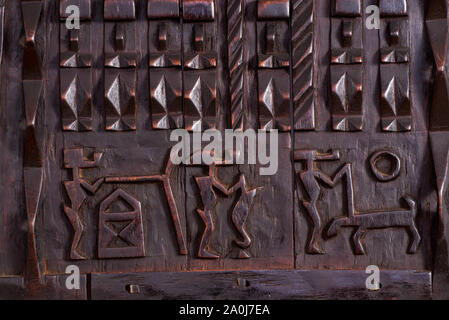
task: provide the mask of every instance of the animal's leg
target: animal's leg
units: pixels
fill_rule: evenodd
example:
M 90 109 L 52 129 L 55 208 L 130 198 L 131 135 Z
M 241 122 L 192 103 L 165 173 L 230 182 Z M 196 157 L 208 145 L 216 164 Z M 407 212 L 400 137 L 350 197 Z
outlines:
M 310 240 L 308 246 L 308 253 L 313 254 L 324 254 L 324 251 L 319 247 L 318 242 L 319 235 L 321 228 L 321 219 L 317 209 L 314 203 L 313 204 L 309 202 L 303 200 L 303 204 L 306 208 L 309 215 L 312 220 L 313 225 L 313 229 Z
M 414 221 L 413 220 L 409 228 L 411 234 L 413 239 L 411 244 L 408 250 L 408 253 L 412 254 L 416 253 L 418 248 L 421 241 L 421 237 L 418 230 L 417 229 Z
M 362 240 L 365 235 L 367 230 L 360 227 L 358 227 L 353 236 L 353 241 L 355 249 L 355 254 L 358 255 L 365 255 L 366 253 L 363 245 Z
M 197 211 L 203 221 L 205 225 L 205 229 L 202 236 L 199 248 L 198 255 L 199 258 L 210 259 L 217 259 L 220 257 L 219 256 L 215 254 L 210 252 L 207 248 L 209 244 L 210 238 L 211 235 L 214 229 L 212 218 L 210 212 L 211 211 L 206 210 L 206 212 L 202 210 L 198 209 L 197 210 Z

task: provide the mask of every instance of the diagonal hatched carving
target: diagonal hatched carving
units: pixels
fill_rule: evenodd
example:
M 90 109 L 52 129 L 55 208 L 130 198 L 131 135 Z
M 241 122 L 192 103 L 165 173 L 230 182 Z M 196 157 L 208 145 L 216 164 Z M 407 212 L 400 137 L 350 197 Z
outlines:
M 229 60 L 230 80 L 232 127 L 235 130 L 243 130 L 243 101 L 244 79 L 244 51 L 243 28 L 243 14 L 244 0 L 229 0 L 227 9 L 228 19 L 228 48 Z
M 294 0 L 292 4 L 293 9 L 292 16 L 292 59 L 294 114 L 294 126 L 295 130 L 310 130 L 315 128 L 315 109 L 314 100 L 313 79 L 314 69 L 313 52 L 314 42 L 313 38 L 314 26 L 314 0 Z

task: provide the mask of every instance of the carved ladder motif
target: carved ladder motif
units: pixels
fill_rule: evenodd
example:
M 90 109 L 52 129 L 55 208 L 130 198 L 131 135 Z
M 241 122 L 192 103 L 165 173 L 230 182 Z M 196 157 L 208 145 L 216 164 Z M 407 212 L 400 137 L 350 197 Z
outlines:
M 383 130 L 395 132 L 400 131 L 410 131 L 412 124 L 411 106 L 410 97 L 410 69 L 409 65 L 410 57 L 410 42 L 407 0 L 380 0 L 380 12 L 382 16 L 380 34 L 380 43 L 381 49 L 380 53 L 381 97 L 381 118 Z
M 362 19 L 362 0 L 334 0 L 333 15 L 331 22 L 331 77 L 332 99 L 332 109 L 333 129 L 337 131 L 359 131 L 363 129 L 363 102 L 362 85 L 363 61 L 362 30 L 363 26 Z

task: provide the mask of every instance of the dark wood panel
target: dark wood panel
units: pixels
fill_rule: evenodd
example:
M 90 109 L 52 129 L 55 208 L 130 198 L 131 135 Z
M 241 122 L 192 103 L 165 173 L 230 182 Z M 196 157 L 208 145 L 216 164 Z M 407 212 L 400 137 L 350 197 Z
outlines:
M 68 290 L 65 283 L 68 276 L 54 275 L 48 275 L 43 278 L 45 284 L 43 286 L 29 290 L 25 283 L 25 279 L 21 277 L 0 277 L 0 299 L 17 300 L 21 299 L 32 300 L 87 300 L 87 278 L 84 274 L 80 276 L 80 289 Z
M 401 271 L 386 271 L 381 271 L 381 280 L 382 288 L 378 291 L 368 291 L 365 286 L 366 275 L 364 271 L 257 271 L 223 272 L 154 273 L 140 274 L 136 273 L 124 274 L 92 274 L 92 299 L 218 299 L 246 300 L 287 299 L 379 299 L 429 299 L 431 292 L 431 277 L 429 272 Z
M 0 206 L 0 276 L 14 298 L 53 298 L 63 290 L 63 274 L 68 264 L 78 264 L 85 279 L 91 273 L 105 282 L 93 291 L 115 286 L 116 276 L 102 273 L 144 272 L 128 277 L 154 280 L 147 272 L 169 272 L 187 286 L 189 276 L 201 277 L 192 271 L 204 271 L 205 278 L 223 274 L 222 290 L 230 287 L 234 273 L 208 273 L 213 270 L 240 272 L 261 286 L 254 289 L 254 297 L 328 298 L 337 295 L 341 287 L 345 298 L 408 298 L 399 288 L 417 284 L 410 297 L 428 297 L 429 283 L 409 270 L 433 272 L 435 298 L 447 297 L 449 274 L 447 216 L 448 97 L 446 59 L 447 0 L 284 0 L 280 1 L 260 0 L 122 0 L 29 0 L 0 2 L 0 18 L 5 7 L 5 23 L 0 19 L 0 133 Z M 260 164 L 172 166 L 168 160 L 171 149 L 170 133 L 177 127 L 196 132 L 208 129 L 280 129 L 279 169 L 272 177 L 259 174 Z M 388 291 L 367 294 L 349 278 L 373 263 L 387 270 Z M 65 8 L 71 4 L 81 5 L 81 30 L 67 30 Z M 380 30 L 365 28 L 368 5 L 380 6 Z M 197 282 L 208 290 L 204 293 L 191 292 L 192 297 L 232 297 L 226 293 L 216 293 L 206 280 Z M 314 283 L 316 290 L 285 289 L 288 279 Z M 180 297 L 165 284 L 164 273 L 160 273 L 160 297 Z M 335 273 L 339 281 L 330 287 L 316 279 L 330 280 Z M 86 298 L 87 288 L 78 295 L 61 293 L 62 297 Z M 265 286 L 269 280 L 276 284 L 268 297 Z M 111 293 L 121 295 L 123 287 L 116 287 Z M 118 280 L 127 282 L 128 273 Z

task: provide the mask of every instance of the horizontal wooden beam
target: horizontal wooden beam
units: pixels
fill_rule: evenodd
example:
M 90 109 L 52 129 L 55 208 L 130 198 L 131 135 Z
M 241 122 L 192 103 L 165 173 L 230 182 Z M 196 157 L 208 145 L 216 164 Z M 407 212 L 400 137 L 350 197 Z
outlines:
M 11 300 L 19 300 L 23 299 L 38 300 L 87 300 L 87 286 L 86 275 L 80 275 L 80 289 L 67 289 L 66 284 L 66 280 L 69 275 L 48 275 L 43 278 L 43 284 L 31 288 L 26 286 L 25 281 L 23 277 L 0 277 L 0 300 L 6 299 Z
M 91 299 L 238 299 L 242 300 L 279 299 L 430 299 L 432 290 L 431 272 L 381 270 L 380 275 L 381 290 L 375 291 L 366 290 L 365 282 L 368 276 L 364 270 L 336 271 L 317 270 L 313 271 L 292 270 L 284 271 L 182 272 L 177 273 L 171 272 L 103 274 L 92 274 L 91 291 Z

